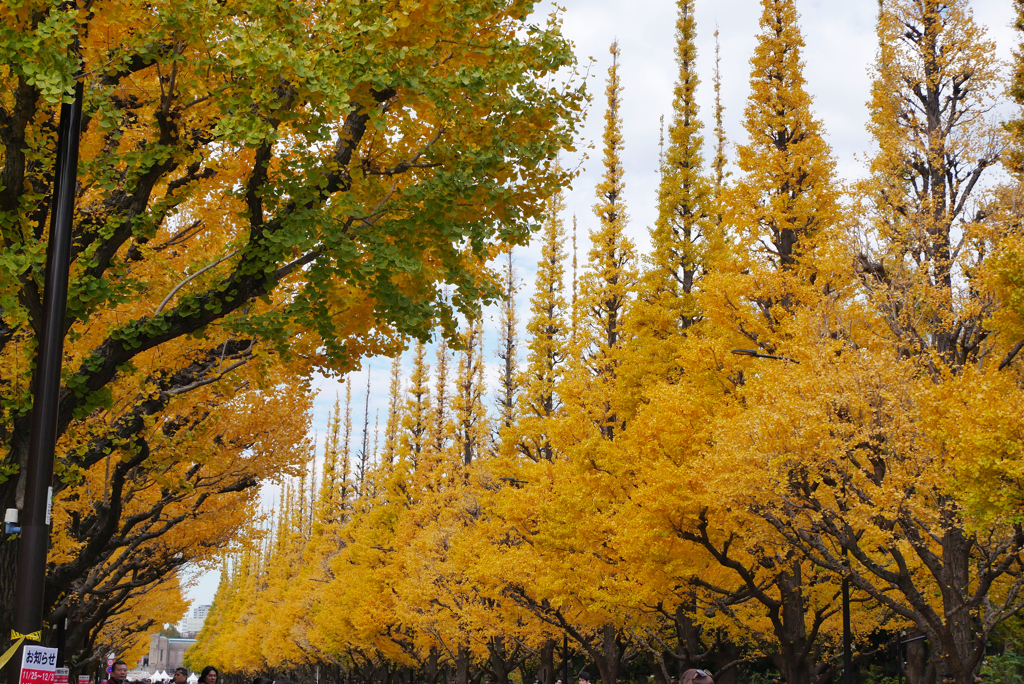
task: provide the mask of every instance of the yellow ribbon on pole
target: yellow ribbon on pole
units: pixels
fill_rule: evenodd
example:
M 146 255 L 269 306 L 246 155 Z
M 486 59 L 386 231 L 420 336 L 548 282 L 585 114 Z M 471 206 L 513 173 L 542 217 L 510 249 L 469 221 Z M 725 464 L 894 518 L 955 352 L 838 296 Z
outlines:
M 14 655 L 18 648 L 27 639 L 35 641 L 41 641 L 41 629 L 28 634 L 22 634 L 12 629 L 11 638 L 15 640 L 11 647 L 0 657 L 0 669 L 2 669 Z

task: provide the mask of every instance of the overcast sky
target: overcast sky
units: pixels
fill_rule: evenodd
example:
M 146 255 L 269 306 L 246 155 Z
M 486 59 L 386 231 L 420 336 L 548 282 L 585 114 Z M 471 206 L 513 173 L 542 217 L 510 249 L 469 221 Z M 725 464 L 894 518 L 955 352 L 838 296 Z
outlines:
M 582 165 L 582 171 L 568 195 L 566 225 L 571 226 L 571 214 L 579 217 L 581 262 L 587 249 L 587 232 L 598 224 L 591 209 L 595 201 L 594 188 L 601 174 L 600 144 L 603 124 L 605 81 L 610 60 L 608 49 L 613 40 L 619 40 L 625 149 L 625 198 L 630 219 L 630 234 L 642 250 L 648 246 L 648 230 L 656 218 L 660 116 L 670 119 L 676 68 L 674 54 L 676 3 L 672 0 L 561 0 L 565 35 L 573 41 L 582 68 L 594 60 L 588 85 L 593 98 L 578 153 L 565 160 L 569 166 Z M 874 24 L 878 0 L 796 0 L 806 47 L 803 54 L 807 87 L 814 100 L 814 112 L 823 123 L 838 163 L 839 176 L 847 181 L 861 176 L 863 155 L 871 149 L 866 127 L 871 65 L 875 51 Z M 713 124 L 714 31 L 717 25 L 720 34 L 722 93 L 730 149 L 744 138 L 741 119 L 749 88 L 749 61 L 755 45 L 760 9 L 759 0 L 697 0 L 698 66 L 702 81 L 697 96 L 709 141 Z M 973 0 L 975 18 L 996 41 L 999 58 L 1009 61 L 1014 43 L 1011 0 Z M 353 378 L 354 414 L 361 416 L 366 384 L 366 368 L 371 368 L 370 421 L 378 410 L 384 423 L 387 402 L 389 359 L 372 359 Z M 524 284 L 518 297 L 520 320 L 524 325 L 539 248 L 532 247 L 515 252 L 516 266 Z M 313 426 L 322 438 L 335 393 L 344 394 L 338 379 L 320 379 Z M 189 598 L 209 604 L 216 589 L 217 573 L 207 573 L 189 592 Z M 274 506 L 277 492 L 269 488 L 264 497 L 266 506 Z M 487 322 L 490 343 L 496 338 L 493 312 Z M 537 11 L 543 15 L 551 10 L 547 3 Z M 491 354 L 492 369 L 498 364 Z

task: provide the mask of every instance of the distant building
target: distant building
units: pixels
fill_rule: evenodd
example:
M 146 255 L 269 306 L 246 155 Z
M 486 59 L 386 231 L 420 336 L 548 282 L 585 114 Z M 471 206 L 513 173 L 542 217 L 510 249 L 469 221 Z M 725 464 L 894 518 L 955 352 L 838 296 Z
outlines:
M 183 638 L 171 638 L 157 634 L 152 636 L 149 654 L 142 659 L 141 667 L 151 674 L 161 670 L 171 674 L 175 668 L 183 666 L 183 656 L 188 647 L 195 643 L 195 639 Z
M 193 638 L 200 632 L 210 609 L 211 605 L 207 604 L 194 607 L 191 615 L 186 614 L 182 619 L 178 627 L 179 632 L 183 638 Z

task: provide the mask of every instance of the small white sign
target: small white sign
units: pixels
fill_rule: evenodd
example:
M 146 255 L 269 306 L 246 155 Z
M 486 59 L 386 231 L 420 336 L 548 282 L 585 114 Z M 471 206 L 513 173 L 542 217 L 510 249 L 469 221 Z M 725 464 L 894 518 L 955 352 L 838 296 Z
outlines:
M 23 651 L 20 684 L 54 684 L 57 655 L 57 649 L 31 645 L 26 645 Z

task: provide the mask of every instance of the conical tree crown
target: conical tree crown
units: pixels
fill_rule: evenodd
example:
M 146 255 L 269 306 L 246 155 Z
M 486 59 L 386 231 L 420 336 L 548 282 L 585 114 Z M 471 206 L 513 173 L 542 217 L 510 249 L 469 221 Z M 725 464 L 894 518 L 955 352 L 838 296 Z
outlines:
M 454 435 L 453 444 L 464 466 L 469 466 L 480 456 L 486 443 L 489 430 L 489 424 L 484 397 L 485 391 L 483 353 L 484 344 L 482 319 L 477 319 L 470 322 L 463 336 L 463 349 L 459 351 L 455 391 L 452 398 L 453 407 Z
M 513 254 L 509 250 L 503 280 L 504 297 L 499 303 L 499 317 L 498 326 L 501 337 L 496 354 L 500 364 L 500 377 L 497 400 L 499 414 L 496 432 L 511 429 L 519 417 L 518 396 L 520 391 L 519 362 L 519 346 L 518 315 L 515 298 L 519 286 L 519 282 L 513 260 Z
M 757 47 L 751 61 L 751 92 L 745 112 L 744 124 L 750 142 L 737 148 L 737 163 L 744 175 L 732 197 L 735 225 L 745 245 L 779 269 L 794 269 L 803 254 L 811 249 L 811 240 L 820 229 L 837 222 L 839 210 L 831 149 L 822 137 L 822 127 L 811 111 L 811 98 L 806 91 L 801 52 L 805 44 L 798 26 L 798 14 L 793 0 L 763 0 Z
M 337 498 L 342 484 L 339 480 L 339 471 L 341 456 L 341 398 L 336 397 L 328 422 L 324 448 L 324 465 L 318 503 L 317 520 L 328 525 L 337 519 L 340 511 Z
M 719 31 L 717 27 L 714 34 L 715 42 L 715 68 L 713 81 L 715 97 L 715 155 L 712 162 L 712 167 L 714 171 L 714 194 L 717 201 L 724 188 L 726 179 L 729 174 L 726 170 L 726 165 L 728 161 L 726 154 L 726 148 L 727 140 L 724 125 L 724 106 L 721 99 L 720 46 L 719 39 Z M 720 207 L 716 207 L 716 222 L 720 225 L 722 217 L 720 211 Z
M 414 349 L 412 370 L 409 381 L 409 387 L 401 421 L 402 431 L 400 439 L 403 452 L 408 455 L 414 468 L 417 463 L 426 443 L 430 420 L 431 401 L 429 383 L 430 367 L 426 360 L 426 345 L 419 341 Z
M 696 69 L 696 28 L 694 16 L 694 0 L 679 0 L 676 30 L 676 58 L 678 74 L 674 92 L 673 111 L 668 131 L 668 148 L 661 156 L 661 178 L 658 196 L 658 219 L 651 232 L 652 252 L 645 258 L 647 265 L 640 284 L 637 301 L 629 317 L 630 347 L 620 372 L 622 395 L 634 397 L 622 407 L 631 413 L 649 386 L 662 381 L 672 381 L 680 374 L 679 353 L 686 332 L 702 318 L 697 298 L 701 280 L 707 272 L 720 229 L 718 197 L 704 170 L 702 126 L 695 97 L 699 79 Z
M 578 305 L 582 307 L 583 323 L 588 329 L 585 344 L 590 347 L 589 355 L 601 355 L 602 351 L 617 347 L 622 333 L 622 318 L 629 295 L 636 282 L 636 254 L 634 245 L 624 232 L 628 220 L 624 198 L 624 173 L 621 157 L 623 146 L 622 124 L 620 108 L 622 88 L 618 72 L 620 51 L 617 41 L 609 48 L 614 61 L 608 72 L 607 99 L 604 135 L 603 178 L 596 190 L 598 201 L 594 206 L 594 211 L 600 222 L 600 227 L 590 234 L 591 245 L 588 255 L 587 269 L 581 280 L 581 290 Z
M 567 336 L 567 306 L 564 294 L 565 231 L 561 216 L 565 208 L 564 196 L 560 191 L 549 198 L 542 230 L 542 255 L 537 265 L 534 293 L 531 299 L 531 315 L 527 323 L 528 343 L 527 367 L 521 380 L 520 410 L 524 416 L 552 416 L 557 408 L 556 386 L 560 377 L 562 363 L 565 359 Z
M 703 264 L 710 224 L 708 217 L 708 201 L 711 189 L 703 168 L 703 125 L 699 118 L 695 94 L 699 81 L 696 69 L 696 29 L 694 17 L 694 0 L 679 0 L 676 30 L 676 58 L 678 73 L 674 94 L 672 119 L 668 130 L 669 146 L 663 160 L 658 197 L 658 220 L 651 233 L 652 251 L 649 257 L 650 266 L 646 277 L 643 298 L 667 309 L 676 328 L 689 326 L 697 316 L 691 293 Z
M 382 455 L 382 461 L 387 464 L 392 464 L 398 452 L 399 442 L 399 434 L 401 418 L 400 412 L 401 404 L 401 355 L 398 355 L 393 359 L 390 378 L 388 411 L 385 429 L 384 449 Z
M 624 187 L 621 154 L 623 147 L 621 112 L 621 86 L 618 71 L 619 46 L 614 42 L 610 50 L 613 60 L 608 77 L 604 140 L 604 176 L 597 188 L 598 203 L 593 207 L 601 226 L 589 234 L 591 243 L 587 267 L 581 280 L 578 300 L 580 329 L 574 344 L 575 370 L 573 380 L 575 400 L 585 406 L 604 437 L 610 439 L 622 417 L 617 414 L 614 388 L 622 353 L 625 317 L 628 304 L 638 280 L 635 246 L 625 233 L 627 218 L 623 196 Z
M 870 218 L 876 235 L 857 260 L 863 275 L 894 333 L 901 337 L 907 349 L 939 354 L 952 366 L 970 365 L 986 347 L 989 330 L 1006 330 L 1011 320 L 990 320 L 992 302 L 987 300 L 984 261 L 994 252 L 1019 252 L 1017 229 L 1007 233 L 992 222 L 1004 211 L 1018 216 L 1020 200 L 982 191 L 1005 148 L 1003 131 L 989 116 L 1005 85 L 994 42 L 974 19 L 969 0 L 885 0 L 878 16 L 879 49 L 871 100 L 869 127 L 876 145 L 870 166 L 872 174 L 861 186 L 871 210 Z M 914 304 L 893 309 L 889 301 L 893 290 L 911 293 Z M 1016 78 L 1009 89 L 1012 96 L 1021 97 L 1019 57 Z M 1011 171 L 1016 168 L 1012 152 L 1009 158 Z M 1019 269 L 1006 263 L 1011 273 Z
M 515 423 L 502 431 L 501 453 L 506 456 L 518 455 L 534 461 L 551 460 L 554 454 L 550 441 L 550 421 L 559 411 L 561 403 L 556 390 L 564 372 L 570 324 L 564 290 L 565 232 L 562 217 L 565 207 L 564 195 L 560 192 L 551 196 L 547 202 L 541 233 L 541 258 L 538 262 L 530 305 L 530 316 L 527 322 L 527 353 L 526 366 L 517 376 Z

